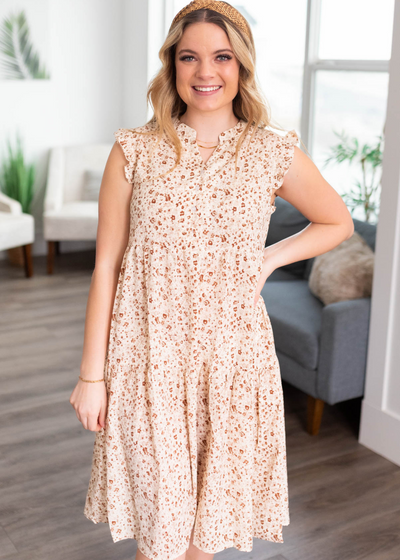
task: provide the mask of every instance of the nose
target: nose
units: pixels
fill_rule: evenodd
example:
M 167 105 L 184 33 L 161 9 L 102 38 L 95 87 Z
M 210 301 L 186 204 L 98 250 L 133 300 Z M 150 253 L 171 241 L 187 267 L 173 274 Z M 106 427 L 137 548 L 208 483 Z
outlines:
M 196 77 L 201 79 L 204 80 L 208 80 L 212 78 L 215 74 L 214 70 L 212 69 L 212 65 L 209 61 L 205 60 L 199 62 L 196 73 Z

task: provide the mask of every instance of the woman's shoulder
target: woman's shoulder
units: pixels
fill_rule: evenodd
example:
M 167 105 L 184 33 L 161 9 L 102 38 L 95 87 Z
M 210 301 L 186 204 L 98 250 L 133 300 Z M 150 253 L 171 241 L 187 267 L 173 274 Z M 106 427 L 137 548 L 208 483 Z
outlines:
M 265 127 L 266 128 L 259 128 L 259 138 L 270 147 L 274 149 L 282 149 L 282 147 L 286 148 L 295 145 L 299 143 L 299 137 L 294 129 L 288 131 L 284 134 L 275 132 L 269 128 Z
M 118 128 L 114 133 L 115 140 L 120 144 L 127 159 L 132 160 L 136 159 L 139 154 L 145 152 L 145 150 L 149 145 L 149 140 L 153 135 L 154 126 L 150 123 L 145 124 L 134 128 Z
M 140 137 L 142 135 L 151 135 L 155 129 L 154 124 L 149 122 L 144 125 L 132 128 L 118 128 L 114 133 L 114 135 L 118 141 L 120 138 L 127 139 L 132 139 Z

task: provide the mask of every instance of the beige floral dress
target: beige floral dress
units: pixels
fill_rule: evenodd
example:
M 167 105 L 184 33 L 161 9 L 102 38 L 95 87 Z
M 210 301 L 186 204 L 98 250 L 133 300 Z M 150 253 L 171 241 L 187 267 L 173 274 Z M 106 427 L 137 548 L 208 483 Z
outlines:
M 109 523 L 113 541 L 135 538 L 139 549 L 152 560 L 173 560 L 187 550 L 193 528 L 193 545 L 210 554 L 232 547 L 242 551 L 252 551 L 252 537 L 282 543 L 282 526 L 289 524 L 284 405 L 280 373 L 269 315 L 261 296 L 254 307 L 254 297 L 263 262 L 263 250 L 274 205 L 274 191 L 279 188 L 290 165 L 298 138 L 294 129 L 283 136 L 259 127 L 253 139 L 249 130 L 239 152 L 236 180 L 234 174 L 236 143 L 246 124 L 243 120 L 219 135 L 219 145 L 205 164 L 196 143 L 196 130 L 176 118 L 173 122 L 182 145 L 182 161 L 176 169 L 164 177 L 156 177 L 173 166 L 177 156 L 170 142 L 163 139 L 150 155 L 156 137 L 137 134 L 151 129 L 151 123 L 135 129 L 119 129 L 114 133 L 129 163 L 125 167 L 126 178 L 132 185 L 129 240 L 122 261 L 114 303 L 105 370 L 108 405 L 105 428 L 96 433 L 91 474 L 84 512 L 91 521 Z

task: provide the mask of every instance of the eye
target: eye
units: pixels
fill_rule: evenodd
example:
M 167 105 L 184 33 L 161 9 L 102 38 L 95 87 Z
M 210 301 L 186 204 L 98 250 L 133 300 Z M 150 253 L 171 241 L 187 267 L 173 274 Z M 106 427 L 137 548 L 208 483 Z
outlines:
M 220 54 L 222 55 L 218 55 L 217 58 L 220 59 L 221 57 L 227 60 L 231 60 L 232 58 L 233 57 L 227 54 Z M 195 58 L 191 55 L 185 55 L 181 57 L 180 58 L 179 60 L 183 61 L 187 61 L 187 59 L 191 58 Z

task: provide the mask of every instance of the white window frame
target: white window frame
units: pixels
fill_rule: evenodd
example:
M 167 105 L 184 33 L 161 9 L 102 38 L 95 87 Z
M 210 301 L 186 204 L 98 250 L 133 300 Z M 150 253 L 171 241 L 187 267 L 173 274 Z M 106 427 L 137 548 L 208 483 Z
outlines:
M 316 82 L 316 75 L 319 70 L 336 71 L 384 72 L 389 72 L 389 60 L 366 60 L 321 59 L 318 57 L 321 20 L 321 4 L 322 0 L 308 0 L 307 5 L 306 34 L 304 64 L 302 102 L 301 127 L 300 133 L 303 141 L 312 155 L 313 151 L 315 110 Z

